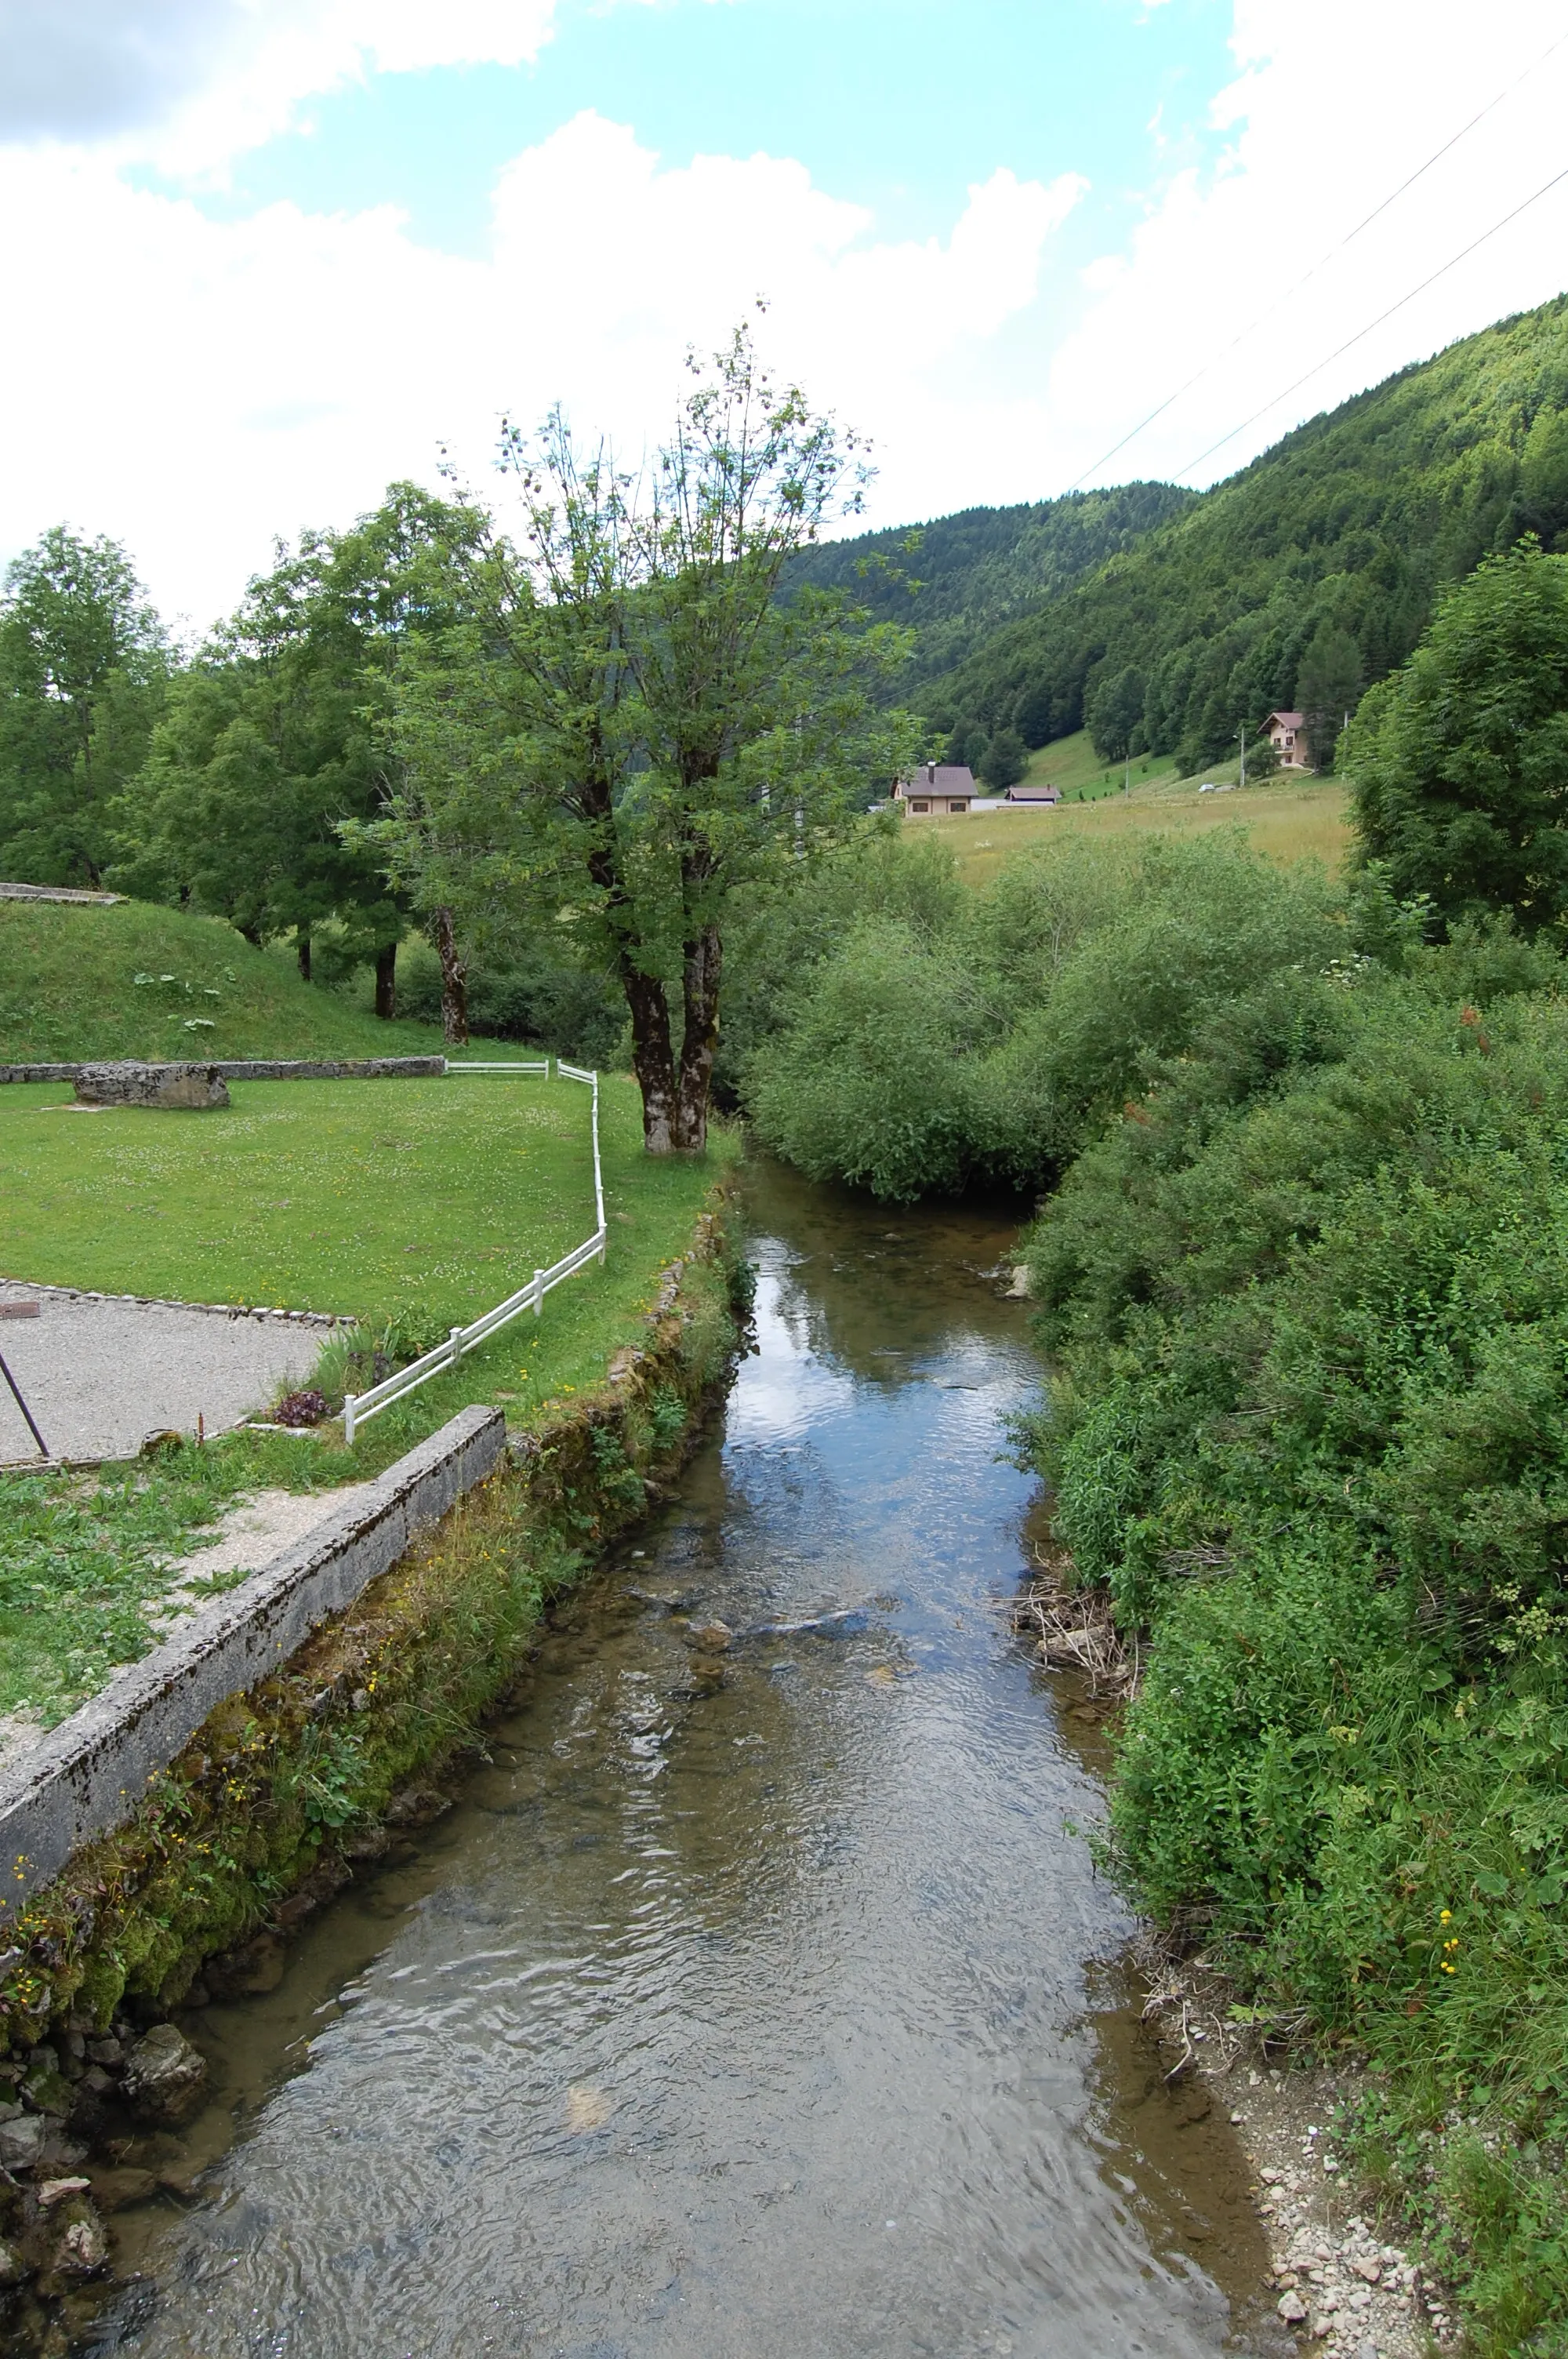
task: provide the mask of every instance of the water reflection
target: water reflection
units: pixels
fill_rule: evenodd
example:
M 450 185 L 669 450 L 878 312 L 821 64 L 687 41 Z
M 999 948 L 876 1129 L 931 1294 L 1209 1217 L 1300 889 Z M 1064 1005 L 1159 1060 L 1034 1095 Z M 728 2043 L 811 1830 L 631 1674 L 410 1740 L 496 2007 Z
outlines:
M 1190 2258 L 1171 2175 L 1135 2163 L 1087 2008 L 1087 1976 L 1129 1930 L 1076 1832 L 1099 1809 L 1093 1777 L 1054 1733 L 1053 1706 L 993 1606 L 1017 1584 L 1030 1484 L 996 1459 L 1000 1419 L 1034 1381 L 1019 1310 L 976 1275 L 1006 1252 L 1006 1223 L 871 1212 L 764 1170 L 753 1180 L 759 1351 L 741 1366 L 720 1437 L 699 1455 L 663 1522 L 563 1610 L 459 1805 L 406 1861 L 346 1896 L 302 1941 L 279 1990 L 198 2018 L 222 2099 L 193 2133 L 192 2161 L 216 2157 L 189 2214 L 124 2216 L 148 2285 L 117 2312 L 96 2346 L 171 2359 L 548 2354 L 574 2359 L 902 2359 L 912 2354 L 1184 2359 L 1224 2340 L 1225 2302 Z

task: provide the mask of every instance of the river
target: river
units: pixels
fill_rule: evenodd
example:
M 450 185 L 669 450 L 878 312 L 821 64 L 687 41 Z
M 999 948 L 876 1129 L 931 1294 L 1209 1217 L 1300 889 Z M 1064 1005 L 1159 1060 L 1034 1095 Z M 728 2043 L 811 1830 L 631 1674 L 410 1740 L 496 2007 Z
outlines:
M 982 1274 L 1010 1251 L 1014 1225 L 973 1209 L 897 1212 L 816 1190 L 763 1162 L 747 1182 L 757 1343 L 672 1502 L 559 1608 L 457 1804 L 398 1861 L 354 1886 L 300 1937 L 278 1989 L 190 2018 L 213 2067 L 214 2103 L 187 2139 L 190 2203 L 122 2214 L 122 2256 L 141 2277 L 107 2311 L 88 2348 L 171 2359 L 1170 2359 L 1260 2344 L 1235 2295 L 1266 2267 L 1227 2128 L 1166 2093 L 1115 1966 L 1131 1924 L 1085 1841 L 1101 1812 L 1093 1715 L 1037 1668 L 1000 1609 L 1024 1573 L 1033 1484 L 998 1459 L 1003 1418 L 1038 1381 L 1022 1308 Z

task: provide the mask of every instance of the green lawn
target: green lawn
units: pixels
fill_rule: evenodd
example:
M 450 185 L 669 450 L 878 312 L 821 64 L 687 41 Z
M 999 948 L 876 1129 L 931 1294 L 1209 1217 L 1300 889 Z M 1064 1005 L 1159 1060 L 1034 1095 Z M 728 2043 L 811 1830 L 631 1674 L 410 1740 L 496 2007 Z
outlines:
M 432 1026 L 375 1019 L 341 993 L 305 984 L 281 958 L 254 949 L 224 921 L 135 901 L 111 907 L 0 902 L 0 1062 L 73 1061 L 102 1058 L 226 1059 L 428 1054 L 441 1051 L 440 1033 Z
M 1058 740 L 1032 753 L 1025 780 L 1032 785 L 1054 784 L 1065 798 L 1093 801 L 1124 791 L 1124 765 L 1105 762 L 1095 751 L 1087 730 Z M 1173 780 L 1180 774 L 1172 756 L 1144 756 L 1134 758 L 1130 768 L 1132 788 Z M 1223 772 L 1205 773 L 1219 778 Z
M 495 1302 L 593 1229 L 588 1090 L 576 1084 L 483 1078 L 446 1082 L 237 1084 L 227 1114 L 50 1113 L 69 1093 L 38 1087 L 0 1089 L 0 1263 L 8 1276 L 114 1290 L 345 1310 L 434 1336 Z M 611 1353 L 635 1335 L 661 1269 L 686 1252 L 705 1198 L 740 1150 L 734 1136 L 717 1131 L 706 1160 L 644 1158 L 633 1084 L 607 1076 L 600 1108 L 610 1245 L 605 1266 L 591 1265 L 461 1364 L 371 1422 L 348 1453 L 334 1425 L 305 1439 L 247 1432 L 102 1479 L 55 1474 L 0 1476 L 0 1712 L 27 1706 L 52 1723 L 154 1642 L 141 1609 L 164 1584 L 166 1560 L 194 1547 L 233 1495 L 265 1485 L 311 1491 L 373 1474 L 469 1402 L 499 1401 L 514 1427 L 601 1380 Z
M 5 1275 L 108 1291 L 346 1313 L 365 1320 L 393 1317 L 430 1336 L 473 1317 L 578 1243 L 594 1228 L 588 1089 L 572 1083 L 488 1076 L 469 1079 L 232 1083 L 231 1108 L 190 1114 L 135 1109 L 91 1114 L 69 1111 L 70 1088 L 15 1084 L 0 1092 L 0 1223 Z

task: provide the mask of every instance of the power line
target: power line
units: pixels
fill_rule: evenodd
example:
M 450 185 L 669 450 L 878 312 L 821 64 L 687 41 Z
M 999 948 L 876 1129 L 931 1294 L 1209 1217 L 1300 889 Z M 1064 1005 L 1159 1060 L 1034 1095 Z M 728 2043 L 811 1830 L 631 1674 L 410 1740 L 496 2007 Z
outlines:
M 1323 269 L 1348 247 L 1379 216 L 1549 60 L 1568 39 L 1565 32 L 1431 156 L 1286 290 L 1276 298 L 1225 347 L 1206 359 L 1198 369 L 1069 485 L 1069 492 L 1077 490 L 1211 370 L 1247 340 Z
M 1195 458 L 1176 472 L 1173 481 L 1192 473 L 1215 453 L 1339 358 L 1532 206 L 1568 177 L 1566 166 L 1523 201 L 1335 350 Z

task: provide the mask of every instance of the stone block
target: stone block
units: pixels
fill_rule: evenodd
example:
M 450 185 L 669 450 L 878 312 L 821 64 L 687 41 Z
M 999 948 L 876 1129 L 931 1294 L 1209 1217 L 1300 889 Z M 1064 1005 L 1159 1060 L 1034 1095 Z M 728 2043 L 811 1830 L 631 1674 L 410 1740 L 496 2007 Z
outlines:
M 228 1087 L 216 1063 L 147 1063 L 129 1060 L 82 1064 L 75 1078 L 75 1097 L 82 1104 L 194 1110 L 228 1106 L 231 1103 Z

